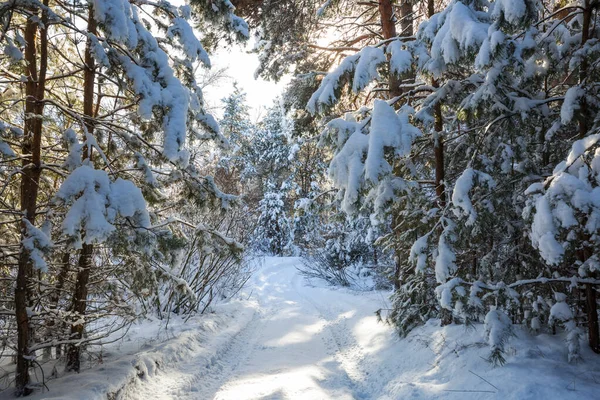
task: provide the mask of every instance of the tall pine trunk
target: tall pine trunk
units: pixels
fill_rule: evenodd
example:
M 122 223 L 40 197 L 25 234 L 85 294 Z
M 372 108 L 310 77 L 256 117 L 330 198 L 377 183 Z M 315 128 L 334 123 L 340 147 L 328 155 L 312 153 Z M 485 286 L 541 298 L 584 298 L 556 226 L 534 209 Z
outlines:
M 397 36 L 395 23 L 396 21 L 392 5 L 391 0 L 379 0 L 378 7 L 383 38 L 385 39 L 389 39 Z M 400 80 L 396 75 L 392 73 L 390 68 L 389 80 L 388 81 L 389 98 L 395 97 L 401 94 L 400 85 Z
M 433 112 L 434 114 L 434 127 L 433 140 L 434 158 L 435 180 L 434 182 L 438 206 L 441 210 L 446 207 L 446 195 L 444 179 L 445 179 L 445 161 L 444 139 L 442 135 L 443 131 L 443 121 L 442 106 L 439 100 L 434 106 Z M 440 317 L 442 325 L 449 325 L 452 321 L 452 313 L 442 307 Z M 427 17 L 430 18 L 435 14 L 435 5 L 434 0 L 428 0 L 427 5 Z M 439 87 L 439 84 L 434 78 L 431 85 L 436 88 Z
M 88 286 L 93 254 L 93 245 L 84 243 L 80 251 L 78 263 L 78 271 L 72 305 L 72 311 L 80 322 L 71 326 L 71 339 L 78 341 L 68 345 L 66 370 L 80 372 L 81 346 L 81 340 L 83 336 L 85 324 L 82 322 L 87 306 Z M 96 66 L 94 57 L 92 53 L 93 42 L 88 37 L 84 58 L 85 65 L 84 74 L 84 97 L 83 102 L 85 127 L 88 135 L 92 135 L 94 130 L 94 90 Z M 88 17 L 88 33 L 96 35 L 97 24 L 94 17 L 94 11 L 93 6 L 90 3 Z M 92 148 L 88 143 L 84 152 L 83 157 L 91 162 Z
M 598 321 L 598 309 L 596 291 L 592 284 L 586 284 L 585 292 L 586 294 L 586 310 L 588 325 L 588 339 L 589 345 L 594 352 L 600 353 L 600 331 Z M 583 48 L 590 37 L 590 30 L 593 13 L 593 8 L 598 6 L 592 4 L 591 0 L 585 0 L 583 14 L 581 47 Z M 579 131 L 579 139 L 582 139 L 589 134 L 589 115 L 587 103 L 583 98 L 580 104 Z M 587 240 L 584 240 L 583 250 L 579 252 L 579 258 L 582 263 L 586 261 L 593 255 L 593 250 L 586 245 Z M 588 71 L 588 61 L 584 58 L 581 62 L 579 74 L 579 83 L 581 84 L 585 82 Z
M 26 94 L 23 139 L 21 151 L 23 156 L 20 189 L 20 201 L 22 214 L 31 224 L 35 224 L 41 167 L 42 121 L 44 106 L 44 97 L 47 63 L 47 31 L 48 15 L 47 11 L 42 11 L 41 26 L 38 17 L 39 10 L 37 7 L 32 7 L 30 16 L 26 22 L 24 35 L 25 43 L 25 60 L 27 64 L 27 81 L 25 87 Z M 33 267 L 29 254 L 21 242 L 21 246 L 16 280 L 15 295 L 15 314 L 17 325 L 17 361 L 15 381 L 16 395 L 21 396 L 30 394 L 32 390 L 28 387 L 29 381 L 29 370 L 32 360 L 32 355 L 29 350 L 32 338 L 32 330 L 29 318 L 28 309 L 32 302 L 29 285 Z M 27 232 L 26 224 L 24 220 L 21 225 L 21 240 L 25 239 Z M 39 55 L 37 49 L 38 41 L 38 29 L 39 31 Z M 48 6 L 48 0 L 44 0 L 44 5 Z
M 444 143 L 441 134 L 443 130 L 443 121 L 441 104 L 439 101 L 434 107 L 434 149 L 435 171 L 435 184 L 436 194 L 438 201 L 438 206 L 443 209 L 446 205 L 446 198 L 444 180 L 445 176 L 444 155 Z M 428 0 L 427 7 L 427 17 L 430 18 L 435 14 L 435 5 L 434 0 Z M 437 87 L 439 86 L 438 82 L 434 79 L 431 86 Z
M 380 17 L 383 39 L 390 39 L 398 36 L 404 37 L 413 35 L 413 16 L 412 1 L 408 0 L 403 0 L 398 8 L 399 14 L 397 19 L 395 15 L 393 6 L 391 0 L 379 0 L 378 6 Z M 390 67 L 389 79 L 388 83 L 389 89 L 389 98 L 393 98 L 399 96 L 403 93 L 401 86 L 401 78 L 392 73 Z M 395 259 L 396 266 L 395 269 L 394 285 L 395 289 L 399 289 L 402 284 L 403 265 L 402 260 L 402 253 L 399 251 L 400 247 L 398 244 Z M 392 217 L 393 230 L 401 223 L 400 215 L 396 212 Z M 394 173 L 397 177 L 401 174 L 400 165 L 397 161 L 394 165 Z M 398 35 L 396 28 L 396 23 L 399 19 L 400 25 L 400 34 Z M 396 231 L 396 235 L 400 234 Z

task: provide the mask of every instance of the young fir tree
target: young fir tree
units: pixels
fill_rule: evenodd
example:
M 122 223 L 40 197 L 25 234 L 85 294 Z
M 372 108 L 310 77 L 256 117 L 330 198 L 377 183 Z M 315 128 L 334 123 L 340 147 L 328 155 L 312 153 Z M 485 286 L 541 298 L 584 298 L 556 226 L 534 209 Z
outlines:
M 271 255 L 290 255 L 293 251 L 293 233 L 291 224 L 287 216 L 285 200 L 286 200 L 285 192 L 272 184 L 268 184 L 267 190 L 259 204 L 258 210 L 260 213 L 253 236 L 253 247 L 260 253 Z

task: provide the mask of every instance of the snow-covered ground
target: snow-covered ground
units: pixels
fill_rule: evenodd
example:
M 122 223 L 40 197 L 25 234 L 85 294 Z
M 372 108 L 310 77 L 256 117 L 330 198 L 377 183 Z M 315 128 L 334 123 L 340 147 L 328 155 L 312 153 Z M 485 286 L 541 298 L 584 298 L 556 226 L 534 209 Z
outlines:
M 248 400 L 321 399 L 593 399 L 600 393 L 600 357 L 584 349 L 584 362 L 572 366 L 566 362 L 566 350 L 561 337 L 542 335 L 533 338 L 517 330 L 508 347 L 507 365 L 495 368 L 484 360 L 489 351 L 481 327 L 448 326 L 441 329 L 436 321 L 414 331 L 405 339 L 399 339 L 392 328 L 377 321 L 374 310 L 387 307 L 387 294 L 380 292 L 358 292 L 327 287 L 318 282 L 306 282 L 295 268 L 300 262 L 298 258 L 267 258 L 258 270 L 239 300 L 220 306 L 217 314 L 202 316 L 186 325 L 174 321 L 171 335 L 177 336 L 163 343 L 143 342 L 144 332 L 134 332 L 142 346 L 135 354 L 121 357 L 79 375 L 72 375 L 49 382 L 50 390 L 34 398 L 104 399 L 108 391 L 116 398 L 135 400 L 150 399 Z

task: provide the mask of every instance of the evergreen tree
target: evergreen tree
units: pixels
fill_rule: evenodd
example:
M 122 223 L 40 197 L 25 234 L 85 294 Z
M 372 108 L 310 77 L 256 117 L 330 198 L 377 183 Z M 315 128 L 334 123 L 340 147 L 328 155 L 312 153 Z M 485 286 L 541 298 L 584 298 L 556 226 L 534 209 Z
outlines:
M 219 38 L 240 39 L 248 36 L 247 24 L 233 13 L 231 2 L 197 2 L 179 7 L 163 2 L 150 4 L 116 0 L 105 2 L 14 2 L 1 5 L 2 77 L 0 102 L 3 110 L 0 127 L 1 173 L 4 182 L 0 197 L 4 209 L 0 220 L 2 257 L 12 278 L 3 283 L 4 298 L 11 298 L 14 284 L 14 319 L 8 319 L 2 330 L 3 341 L 16 350 L 17 367 L 15 380 L 17 396 L 30 393 L 34 385 L 30 373 L 38 353 L 56 347 L 57 356 L 67 346 L 67 369 L 78 371 L 81 350 L 91 341 L 97 341 L 130 324 L 149 303 L 164 300 L 159 291 L 179 280 L 177 268 L 178 255 L 201 236 L 207 249 L 211 243 L 228 260 L 240 251 L 238 243 L 209 226 L 172 210 L 192 198 L 197 205 L 217 211 L 233 205 L 235 198 L 220 191 L 211 177 L 200 174 L 202 157 L 198 150 L 208 141 L 224 142 L 216 122 L 203 108 L 202 95 L 194 77 L 197 66 L 210 67 L 208 55 L 191 26 L 198 24 Z M 89 322 L 110 316 L 113 322 L 102 329 L 92 330 Z M 187 299 L 199 294 L 190 291 Z
M 436 11 L 432 1 L 427 2 L 425 17 L 413 36 L 403 37 L 413 29 L 406 19 L 392 19 L 391 2 L 378 2 L 382 41 L 356 40 L 354 48 L 324 48 L 340 56 L 341 62 L 326 75 L 314 70 L 318 63 L 304 64 L 314 72 L 303 75 L 306 80 L 323 77 L 307 103 L 309 113 L 326 115 L 323 142 L 335 150 L 329 172 L 342 197 L 341 208 L 352 215 L 369 210 L 374 221 L 391 230 L 381 240 L 394 251 L 396 260 L 394 308 L 391 317 L 402 333 L 436 315 L 443 323 L 481 321 L 488 327 L 492 361 L 500 363 L 507 322 L 529 324 L 539 329 L 540 323 L 553 324 L 563 320 L 569 335 L 570 359 L 577 359 L 577 336 L 585 321 L 591 348 L 598 352 L 597 281 L 594 257 L 595 213 L 586 193 L 592 193 L 596 126 L 595 73 L 592 60 L 596 52 L 595 3 L 586 1 L 576 10 L 553 1 L 498 1 L 454 0 Z M 551 305 L 557 301 L 578 309 L 570 317 L 539 305 L 540 300 Z M 403 2 L 398 13 L 415 10 L 424 3 Z M 336 2 L 328 4 L 333 14 L 352 15 L 353 10 L 335 9 Z M 297 96 L 302 99 L 309 84 L 296 83 Z M 577 301 L 578 293 L 585 293 L 585 307 Z M 558 301 L 553 292 L 568 293 Z M 575 315 L 587 315 L 575 323 Z M 308 40 L 318 40 L 315 33 Z
M 287 255 L 293 253 L 293 233 L 291 225 L 286 213 L 285 195 L 282 191 L 277 189 L 273 184 L 269 184 L 268 188 L 259 204 L 259 216 L 256 228 L 253 235 L 254 247 L 259 252 L 270 255 Z

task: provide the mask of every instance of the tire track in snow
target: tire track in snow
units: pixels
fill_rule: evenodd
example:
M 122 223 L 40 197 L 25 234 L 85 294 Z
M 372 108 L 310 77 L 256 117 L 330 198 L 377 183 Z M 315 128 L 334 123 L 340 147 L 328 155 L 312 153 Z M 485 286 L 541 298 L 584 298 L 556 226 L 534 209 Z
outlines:
M 219 388 L 250 355 L 253 348 L 246 346 L 250 343 L 256 342 L 258 335 L 258 329 L 262 316 L 262 310 L 255 311 L 249 322 L 241 329 L 221 348 L 212 357 L 201 359 L 194 358 L 182 364 L 173 365 L 161 370 L 154 376 L 131 390 L 126 390 L 123 394 L 123 400 L 158 399 L 211 399 Z M 189 371 L 196 371 L 191 375 Z
M 129 399 L 195 399 L 199 400 L 222 399 L 232 400 L 264 398 L 275 399 L 349 399 L 359 400 L 372 398 L 364 385 L 365 372 L 358 365 L 366 356 L 350 332 L 352 315 L 343 315 L 353 307 L 341 297 L 340 302 L 350 307 L 337 307 L 331 302 L 339 300 L 326 295 L 320 288 L 307 288 L 295 268 L 295 259 L 264 266 L 253 280 L 253 290 L 260 306 L 246 326 L 238 332 L 210 359 L 200 356 L 161 371 L 149 381 L 148 385 Z
M 351 385 L 351 389 L 357 399 L 369 399 L 370 397 L 366 388 L 363 383 L 365 378 L 363 372 L 359 370 L 358 365 L 360 361 L 365 357 L 362 349 L 349 333 L 347 322 L 347 317 L 343 315 L 343 310 L 338 310 L 338 315 L 330 309 L 325 309 L 321 307 L 308 296 L 302 292 L 308 288 L 303 283 L 304 278 L 297 274 L 294 277 L 291 284 L 297 294 L 314 308 L 318 314 L 320 319 L 324 321 L 325 325 L 325 330 L 328 332 L 335 347 L 334 352 L 334 356 L 341 366 Z

